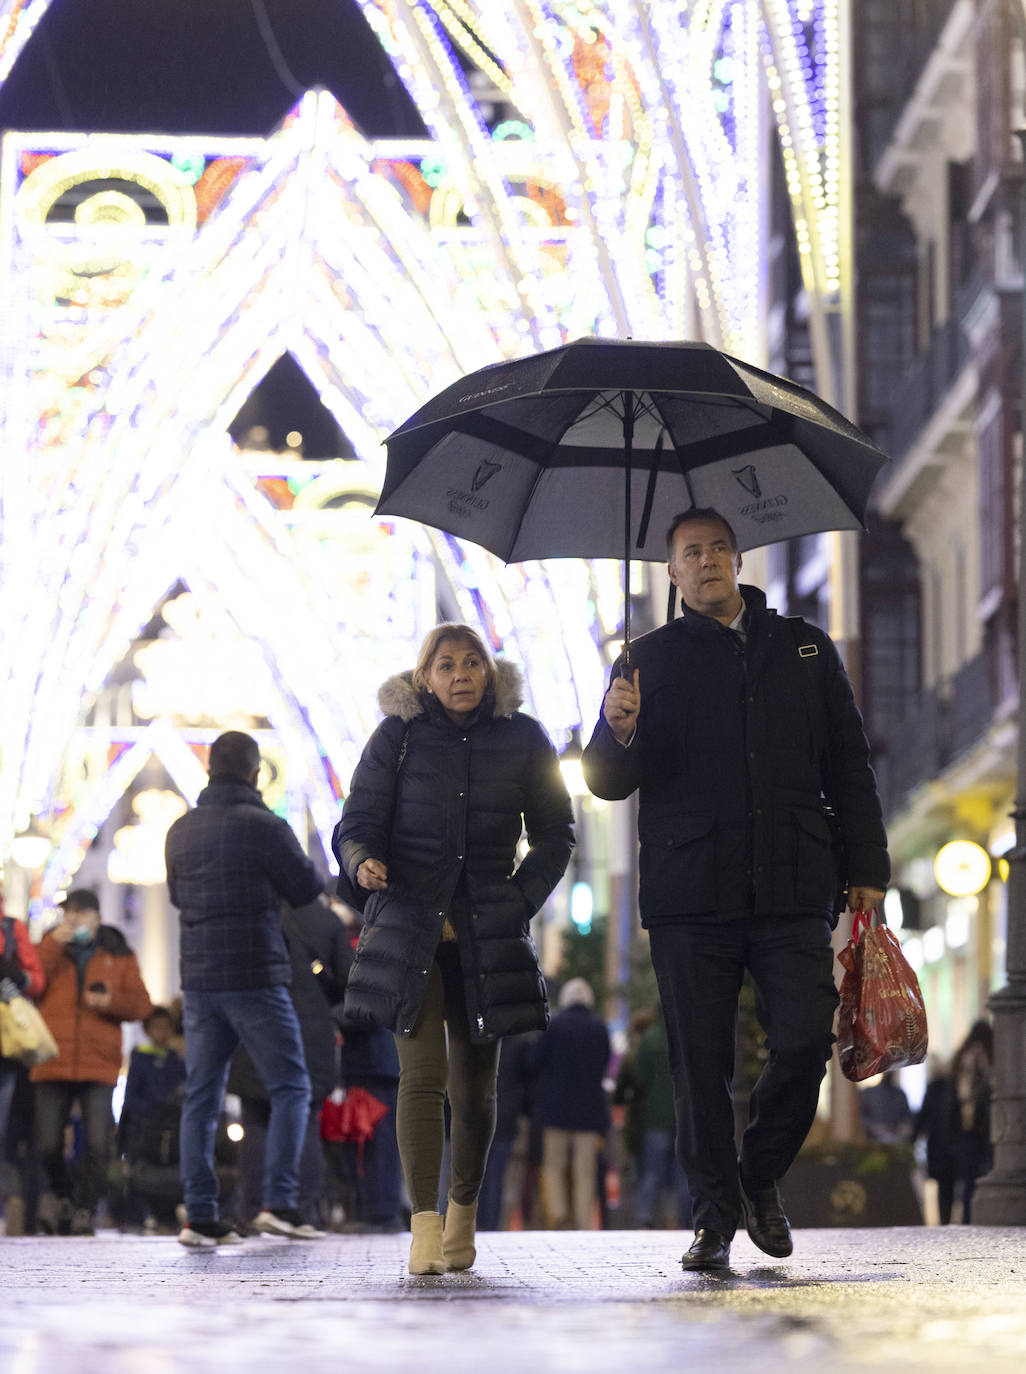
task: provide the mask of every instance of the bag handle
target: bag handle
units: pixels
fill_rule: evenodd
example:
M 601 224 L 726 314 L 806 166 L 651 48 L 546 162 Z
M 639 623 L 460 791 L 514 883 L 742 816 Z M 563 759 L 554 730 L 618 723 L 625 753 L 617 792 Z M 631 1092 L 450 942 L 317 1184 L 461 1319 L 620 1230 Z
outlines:
M 852 939 L 857 943 L 863 931 L 871 929 L 875 920 L 878 925 L 887 924 L 878 908 L 874 908 L 869 912 L 859 909 L 854 913 L 852 925 Z

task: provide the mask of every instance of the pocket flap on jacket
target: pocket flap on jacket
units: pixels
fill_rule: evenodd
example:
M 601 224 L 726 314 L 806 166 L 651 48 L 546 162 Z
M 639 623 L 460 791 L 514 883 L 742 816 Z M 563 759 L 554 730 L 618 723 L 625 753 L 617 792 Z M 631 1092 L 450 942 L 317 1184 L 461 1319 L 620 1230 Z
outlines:
M 817 840 L 825 845 L 832 845 L 833 839 L 828 820 L 822 811 L 804 809 L 793 812 L 796 824 L 803 833 Z

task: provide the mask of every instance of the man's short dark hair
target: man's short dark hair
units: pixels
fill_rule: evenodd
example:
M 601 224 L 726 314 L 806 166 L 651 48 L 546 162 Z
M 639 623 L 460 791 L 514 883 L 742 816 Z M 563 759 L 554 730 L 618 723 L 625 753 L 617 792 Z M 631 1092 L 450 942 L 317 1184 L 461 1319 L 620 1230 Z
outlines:
M 667 556 L 672 559 L 675 535 L 679 527 L 690 523 L 712 521 L 721 523 L 727 531 L 732 551 L 737 552 L 737 541 L 735 533 L 729 521 L 715 509 L 710 507 L 693 507 L 688 510 L 677 514 L 671 522 L 666 535 Z
M 100 903 L 97 895 L 93 890 L 83 888 L 70 890 L 67 895 L 59 904 L 60 908 L 66 912 L 100 911 Z
M 243 781 L 248 782 L 260 765 L 260 755 L 258 743 L 247 733 L 239 731 L 227 731 L 218 737 L 210 747 L 208 769 L 210 779 Z

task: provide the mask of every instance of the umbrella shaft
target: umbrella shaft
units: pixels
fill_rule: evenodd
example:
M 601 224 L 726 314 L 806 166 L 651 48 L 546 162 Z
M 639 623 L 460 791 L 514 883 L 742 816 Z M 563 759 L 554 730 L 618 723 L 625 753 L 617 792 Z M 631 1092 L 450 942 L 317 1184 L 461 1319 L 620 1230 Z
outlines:
M 632 456 L 634 424 L 633 393 L 625 391 L 622 395 L 623 403 L 623 427 L 625 484 L 624 568 L 624 593 L 625 597 L 624 620 L 624 667 L 629 667 L 630 651 L 631 588 L 630 581 L 630 545 L 632 522 L 631 497 L 632 467 Z

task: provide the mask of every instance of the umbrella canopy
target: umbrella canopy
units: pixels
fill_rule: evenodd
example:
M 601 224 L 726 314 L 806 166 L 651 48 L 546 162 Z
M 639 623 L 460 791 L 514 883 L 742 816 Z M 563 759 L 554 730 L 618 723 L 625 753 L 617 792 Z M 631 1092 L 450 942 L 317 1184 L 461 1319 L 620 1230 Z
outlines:
M 466 376 L 429 401 L 387 439 L 388 466 L 376 514 L 405 516 L 477 543 L 508 562 L 558 556 L 665 560 L 665 530 L 676 513 L 694 507 L 713 507 L 730 521 L 742 550 L 821 531 L 862 527 L 872 484 L 886 457 L 863 433 L 813 392 L 700 343 L 584 339 L 540 354 L 487 367 Z

